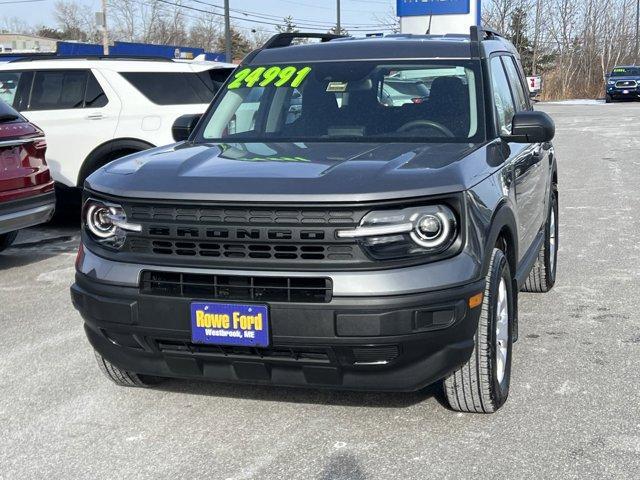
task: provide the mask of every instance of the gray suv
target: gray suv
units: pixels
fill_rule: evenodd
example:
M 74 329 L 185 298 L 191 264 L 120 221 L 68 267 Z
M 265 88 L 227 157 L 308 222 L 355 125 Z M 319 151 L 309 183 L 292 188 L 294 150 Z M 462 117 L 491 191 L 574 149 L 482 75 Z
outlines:
M 469 36 L 423 36 L 401 35 L 364 39 L 312 34 L 279 34 L 245 59 L 202 117 L 184 116 L 173 125 L 176 144 L 141 152 L 111 163 L 90 176 L 85 183 L 82 243 L 71 293 L 102 371 L 118 385 L 147 386 L 166 376 L 217 381 L 359 390 L 414 391 L 443 380 L 445 396 L 453 410 L 490 413 L 502 407 L 509 393 L 513 347 L 518 335 L 518 291 L 547 292 L 555 283 L 558 240 L 558 194 L 553 122 L 545 113 L 533 112 L 516 49 L 498 34 L 473 27 Z M 386 93 L 400 78 L 427 86 L 419 101 L 389 102 Z M 297 38 L 321 40 L 293 45 Z

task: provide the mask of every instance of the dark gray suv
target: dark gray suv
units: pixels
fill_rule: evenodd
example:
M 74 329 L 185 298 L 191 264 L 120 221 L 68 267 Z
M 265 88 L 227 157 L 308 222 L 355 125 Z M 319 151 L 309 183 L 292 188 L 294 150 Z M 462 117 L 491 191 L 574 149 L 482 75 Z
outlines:
M 146 151 L 115 161 L 89 177 L 84 188 L 83 239 L 72 296 L 104 374 L 119 385 L 146 386 L 164 377 L 197 378 L 228 382 L 366 390 L 415 391 L 440 380 L 452 409 L 470 412 L 496 412 L 509 393 L 513 344 L 517 337 L 518 291 L 547 292 L 555 283 L 558 240 L 558 194 L 553 122 L 546 114 L 532 111 L 516 49 L 498 34 L 473 27 L 469 36 L 393 36 L 365 39 L 309 34 L 280 34 L 248 56 L 217 95 L 204 117 L 183 116 L 173 128 L 177 144 Z M 406 82 L 425 85 L 424 94 L 411 101 L 388 102 L 388 87 Z M 317 36 L 318 43 L 293 41 Z

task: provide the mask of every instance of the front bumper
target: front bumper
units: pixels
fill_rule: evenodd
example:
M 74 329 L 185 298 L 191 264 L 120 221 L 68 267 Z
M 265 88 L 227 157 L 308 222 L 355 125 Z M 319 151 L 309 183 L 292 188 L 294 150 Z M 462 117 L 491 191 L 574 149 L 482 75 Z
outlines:
M 617 88 L 607 90 L 607 94 L 614 99 L 640 99 L 640 91 L 636 88 L 624 89 L 615 87 Z
M 142 374 L 169 377 L 207 379 L 215 381 L 382 391 L 416 391 L 445 377 L 468 360 L 473 350 L 480 308 L 468 309 L 468 298 L 484 290 L 484 280 L 443 290 L 403 295 L 358 297 L 334 297 L 329 304 L 273 303 L 269 304 L 272 344 L 268 349 L 205 346 L 191 343 L 190 303 L 198 299 L 141 294 L 139 287 L 106 284 L 79 272 L 71 291 L 74 305 L 84 317 L 86 334 L 93 347 L 105 358 L 122 369 Z
M 55 193 L 53 191 L 46 193 L 19 199 L 0 203 L 0 234 L 16 231 L 25 228 L 44 223 L 50 220 L 54 213 L 55 207 Z

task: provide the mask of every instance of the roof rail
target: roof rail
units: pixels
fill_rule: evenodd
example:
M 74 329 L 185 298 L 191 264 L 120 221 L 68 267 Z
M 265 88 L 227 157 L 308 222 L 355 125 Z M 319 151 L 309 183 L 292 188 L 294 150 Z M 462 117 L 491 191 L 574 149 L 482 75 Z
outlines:
M 270 49 L 274 48 L 287 47 L 291 45 L 295 39 L 320 39 L 322 43 L 341 38 L 345 38 L 348 36 L 325 33 L 298 33 L 289 32 L 285 33 L 279 33 L 270 38 L 261 49 Z
M 140 56 L 128 55 L 124 56 L 114 55 L 67 55 L 45 54 L 25 55 L 10 61 L 9 63 L 24 62 L 28 62 L 42 60 L 112 60 L 116 61 L 129 60 L 135 60 L 158 61 L 172 62 L 173 60 L 167 57 L 153 56 Z

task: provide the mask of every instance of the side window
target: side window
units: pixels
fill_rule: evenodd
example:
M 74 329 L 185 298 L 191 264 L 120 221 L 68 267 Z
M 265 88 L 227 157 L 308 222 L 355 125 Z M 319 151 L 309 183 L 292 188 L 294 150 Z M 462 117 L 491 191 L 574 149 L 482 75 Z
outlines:
M 196 73 L 178 72 L 125 72 L 120 74 L 128 81 L 143 95 L 152 102 L 159 105 L 209 104 L 214 97 L 217 87 L 211 82 L 205 82 L 203 77 Z
M 511 132 L 512 121 L 515 113 L 515 107 L 508 82 L 502 62 L 500 57 L 493 57 L 490 64 L 491 68 L 492 89 L 497 121 L 498 132 L 501 134 L 507 134 Z
M 19 81 L 21 76 L 21 72 L 1 71 L 0 74 L 0 101 L 1 101 L 9 105 L 13 106 L 18 88 Z
M 528 99 L 524 89 L 521 77 L 518 72 L 518 68 L 513 57 L 509 56 L 503 56 L 502 58 L 505 66 L 511 87 L 515 98 L 517 111 L 526 111 L 530 108 Z
M 84 108 L 100 108 L 106 106 L 109 100 L 95 77 L 92 72 L 88 72 L 87 82 L 85 94 L 85 101 Z
M 14 99 L 13 106 L 16 110 L 21 111 L 27 110 L 29 103 L 30 94 L 34 75 L 34 71 L 25 71 L 20 73 L 20 77 Z
M 35 75 L 30 103 L 29 110 L 53 110 L 82 108 L 84 103 L 84 97 L 87 79 L 87 71 L 83 70 L 77 70 L 55 71 L 38 71 Z

